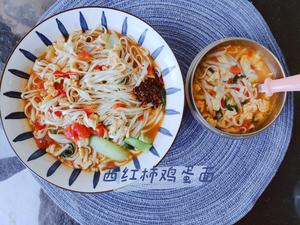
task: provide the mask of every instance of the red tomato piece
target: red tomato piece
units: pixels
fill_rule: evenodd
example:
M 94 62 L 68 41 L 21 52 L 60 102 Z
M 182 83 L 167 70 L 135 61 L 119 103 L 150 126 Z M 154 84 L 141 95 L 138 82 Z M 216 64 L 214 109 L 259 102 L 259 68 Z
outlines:
M 88 52 L 86 50 L 82 50 L 77 54 L 77 58 L 83 61 L 90 61 L 92 59 L 92 55 Z
M 45 124 L 41 124 L 37 119 L 34 123 L 34 129 L 37 130 L 41 130 L 47 127 L 46 126 Z
M 147 74 L 149 75 L 154 73 L 153 67 L 149 65 L 147 68 Z
M 240 74 L 241 72 L 240 68 L 236 66 L 232 66 L 230 69 L 230 72 L 234 74 Z
M 242 126 L 246 128 L 247 130 L 251 125 L 252 124 L 251 120 L 245 120 Z
M 104 65 L 96 65 L 94 69 L 102 71 L 104 69 Z
M 240 88 L 234 87 L 231 89 L 238 91 L 240 91 Z
M 62 112 L 60 111 L 56 111 L 53 113 L 57 116 L 61 116 L 62 114 Z
M 222 108 L 225 108 L 225 101 L 223 97 L 221 100 L 221 104 Z
M 72 129 L 75 134 L 77 134 L 78 137 L 83 138 L 89 138 L 89 137 L 91 134 L 91 132 L 89 128 L 84 125 L 80 124 L 75 122 L 75 123 L 72 124 Z
M 90 115 L 94 113 L 95 112 L 95 108 L 94 108 L 90 106 L 86 106 L 83 108 L 84 110 L 87 114 L 88 115 Z
M 62 83 L 59 83 L 55 82 L 54 85 L 54 87 L 57 91 L 57 93 L 55 97 L 60 96 L 58 95 L 62 95 L 62 97 L 66 97 L 67 96 Z
M 229 84 L 233 84 L 234 83 L 232 78 L 231 78 L 229 79 L 228 79 L 227 83 Z
M 41 78 L 36 78 L 34 82 L 35 82 L 33 86 L 36 88 L 40 89 L 44 89 L 44 80 L 40 79 Z
M 49 145 L 54 143 L 54 141 L 46 135 L 44 138 L 39 139 L 34 137 L 34 139 L 38 147 L 39 148 L 44 149 L 48 147 Z
M 99 124 L 96 129 L 93 133 L 98 136 L 103 137 L 105 133 L 105 130 L 103 125 L 101 124 Z
M 125 104 L 121 103 L 117 103 L 112 106 L 113 109 L 120 108 L 125 108 L 128 106 Z
M 61 77 L 70 78 L 70 75 L 77 75 L 77 73 L 75 72 L 70 71 L 64 72 L 58 71 L 54 71 L 53 75 L 57 77 Z

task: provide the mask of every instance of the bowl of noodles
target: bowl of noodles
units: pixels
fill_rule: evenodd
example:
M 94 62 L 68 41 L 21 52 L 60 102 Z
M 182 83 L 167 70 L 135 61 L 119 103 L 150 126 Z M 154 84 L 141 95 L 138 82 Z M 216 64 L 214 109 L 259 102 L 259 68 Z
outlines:
M 115 9 L 94 7 L 84 7 L 66 11 L 50 17 L 33 28 L 20 42 L 12 53 L 4 70 L 1 85 L 1 118 L 6 135 L 14 151 L 27 167 L 39 176 L 53 184 L 69 190 L 84 192 L 100 192 L 116 189 L 126 185 L 121 182 L 104 182 L 102 175 L 108 171 L 137 170 L 144 168 L 150 168 L 158 164 L 170 148 L 180 127 L 184 104 L 183 82 L 179 66 L 173 52 L 161 36 L 149 25 L 135 16 Z
M 286 92 L 274 94 L 270 97 L 263 93 L 259 92 L 259 85 L 264 83 L 266 78 L 276 79 L 285 77 L 284 71 L 277 58 L 266 48 L 255 41 L 244 38 L 226 38 L 215 42 L 206 47 L 196 56 L 189 69 L 186 81 L 186 89 L 187 101 L 194 117 L 198 122 L 211 131 L 226 137 L 235 138 L 249 137 L 258 134 L 270 126 L 280 113 L 284 105 L 286 97 Z

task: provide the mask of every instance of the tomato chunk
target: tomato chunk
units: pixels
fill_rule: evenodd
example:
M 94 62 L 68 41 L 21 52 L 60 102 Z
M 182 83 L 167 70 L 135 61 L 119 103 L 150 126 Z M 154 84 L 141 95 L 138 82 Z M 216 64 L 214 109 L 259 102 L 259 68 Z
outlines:
M 65 97 L 67 96 L 62 83 L 59 83 L 55 82 L 54 85 L 54 87 L 57 91 L 57 93 L 55 97 L 62 95 L 60 96 Z
M 95 108 L 90 106 L 86 106 L 83 108 L 87 115 L 90 115 L 94 113 L 95 112 Z
M 44 89 L 44 80 L 40 79 L 41 78 L 36 78 L 34 81 L 33 87 L 34 86 L 36 88 L 40 89 Z
M 240 68 L 236 66 L 232 66 L 230 69 L 230 72 L 234 74 L 240 74 L 241 72 Z
M 240 91 L 240 88 L 234 87 L 231 89 L 238 91 Z
M 89 138 L 89 137 L 91 134 L 90 129 L 84 125 L 80 124 L 76 122 L 72 124 L 72 126 L 73 132 L 77 134 L 79 138 Z
M 77 141 L 77 140 L 82 139 L 89 138 L 92 132 L 91 129 L 82 124 L 75 122 L 71 125 L 69 125 L 64 129 L 65 133 L 65 136 L 69 139 Z
M 92 59 L 92 55 L 88 52 L 86 50 L 82 50 L 78 53 L 77 58 L 83 61 L 90 61 Z
M 45 124 L 41 124 L 38 120 L 36 120 L 33 125 L 35 130 L 41 130 L 47 127 L 46 126 Z
M 247 130 L 251 125 L 252 124 L 251 120 L 246 120 L 244 121 L 242 126 L 246 128 Z
M 103 69 L 104 71 L 104 65 L 96 65 L 94 69 L 102 71 Z
M 112 106 L 113 109 L 120 108 L 125 108 L 128 106 L 125 104 L 121 103 L 117 103 Z
M 56 111 L 53 113 L 57 116 L 61 116 L 62 114 L 62 112 L 60 111 Z
M 154 71 L 153 67 L 149 65 L 147 68 L 147 74 L 150 75 L 154 73 Z
M 35 141 L 38 147 L 39 148 L 44 149 L 48 147 L 49 145 L 54 143 L 54 142 L 50 137 L 49 138 L 47 134 L 46 136 L 40 139 L 39 139 L 35 137 L 34 138 Z
M 53 75 L 57 77 L 71 78 L 70 77 L 70 75 L 77 75 L 77 73 L 75 72 L 69 71 L 65 72 L 59 71 L 55 70 L 57 71 L 54 71 Z
M 225 101 L 223 97 L 221 100 L 221 104 L 222 108 L 225 108 Z
M 105 129 L 103 125 L 101 124 L 99 124 L 96 129 L 97 130 L 93 131 L 94 134 L 98 136 L 103 137 L 105 133 Z

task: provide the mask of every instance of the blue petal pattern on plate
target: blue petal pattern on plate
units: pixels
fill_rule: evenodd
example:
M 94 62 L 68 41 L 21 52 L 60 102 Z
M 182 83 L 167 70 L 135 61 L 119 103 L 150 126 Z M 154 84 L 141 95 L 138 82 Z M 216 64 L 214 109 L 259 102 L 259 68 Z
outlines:
M 59 30 L 64 37 L 66 41 L 69 37 L 69 34 L 62 22 L 58 19 L 56 17 L 56 20 L 58 27 Z
M 84 32 L 89 29 L 86 21 L 82 13 L 83 12 L 79 12 L 80 16 L 80 23 L 82 31 Z
M 181 113 L 173 109 L 166 109 L 165 114 L 168 115 L 176 115 Z
M 22 119 L 26 118 L 26 116 L 24 112 L 15 112 L 11 113 L 4 118 L 6 119 Z
M 36 159 L 39 158 L 47 153 L 45 150 L 46 149 L 38 149 L 38 150 L 31 154 L 29 158 L 27 160 L 28 162 Z
M 159 154 L 154 146 L 153 145 L 149 151 L 154 155 L 158 157 L 160 157 Z
M 164 128 L 165 127 L 160 127 L 159 130 L 159 132 L 167 136 L 173 137 L 171 136 L 173 136 L 168 129 Z
M 69 186 L 71 186 L 75 181 L 81 172 L 81 169 L 74 169 L 72 172 L 72 173 L 69 179 Z
M 43 43 L 47 46 L 52 45 L 52 42 L 43 34 L 37 31 L 36 32 L 36 33 Z
M 174 66 L 165 68 L 162 72 L 162 76 L 164 77 L 170 73 L 174 68 L 176 68 L 175 64 Z
M 17 142 L 22 141 L 29 139 L 33 137 L 33 132 L 31 131 L 27 132 L 25 132 L 19 135 L 15 138 L 14 137 L 13 142 Z
M 3 93 L 3 95 L 8 96 L 6 97 L 21 99 L 21 92 L 11 91 Z
M 100 171 L 98 171 L 94 173 L 93 180 L 93 188 L 95 189 L 98 184 L 100 177 L 101 174 Z
M 30 52 L 24 49 L 19 48 L 21 49 L 19 49 L 20 51 L 25 57 L 33 62 L 36 62 L 34 61 L 38 58 Z
M 120 168 L 121 167 L 117 166 L 113 168 L 112 171 L 115 172 L 120 172 Z
M 127 34 L 127 26 L 128 28 L 127 21 L 127 17 L 125 17 L 124 21 L 123 21 L 121 34 L 124 36 L 128 35 Z
M 61 164 L 61 162 L 58 158 L 58 160 L 56 160 L 54 164 L 52 164 L 50 168 L 48 170 L 46 176 L 48 177 L 52 175 L 53 175 L 53 174 L 58 168 Z
M 161 46 L 154 51 L 151 55 L 153 58 L 154 59 L 156 59 L 163 49 L 164 47 L 164 45 Z
M 21 78 L 25 79 L 29 79 L 30 75 L 30 74 L 27 73 L 16 69 L 8 69 L 8 71 L 12 73 L 14 75 Z
M 102 12 L 101 21 L 101 25 L 106 29 L 108 29 L 106 16 L 105 15 L 104 11 Z
M 133 158 L 133 162 L 136 169 L 140 169 L 141 168 L 140 165 L 138 158 Z
M 145 30 L 141 35 L 139 38 L 138 43 L 140 45 L 142 45 L 145 39 L 147 31 L 149 30 L 147 29 L 145 29 Z
M 166 91 L 166 95 L 170 95 L 180 91 L 182 89 L 172 87 L 171 88 L 167 88 Z

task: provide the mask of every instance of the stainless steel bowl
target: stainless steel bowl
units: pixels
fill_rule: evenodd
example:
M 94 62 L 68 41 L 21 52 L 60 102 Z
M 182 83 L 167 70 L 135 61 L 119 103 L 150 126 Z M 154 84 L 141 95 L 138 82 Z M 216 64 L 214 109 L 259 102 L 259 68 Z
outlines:
M 273 106 L 272 112 L 268 118 L 263 126 L 258 130 L 248 133 L 243 133 L 235 134 L 223 131 L 210 125 L 206 120 L 201 114 L 198 109 L 195 102 L 192 91 L 192 86 L 194 79 L 195 71 L 205 55 L 213 49 L 231 44 L 240 45 L 250 47 L 259 52 L 267 64 L 274 75 L 273 79 L 282 78 L 286 76 L 284 71 L 278 59 L 266 48 L 260 44 L 252 40 L 244 38 L 225 38 L 212 43 L 203 49 L 195 58 L 191 64 L 188 71 L 185 86 L 185 90 L 188 104 L 194 118 L 202 125 L 207 128 L 211 131 L 220 135 L 225 136 L 231 138 L 243 138 L 252 136 L 260 133 L 272 124 L 276 119 L 279 115 L 283 107 L 286 100 L 286 93 L 279 93 L 275 94 L 276 96 L 275 102 Z

